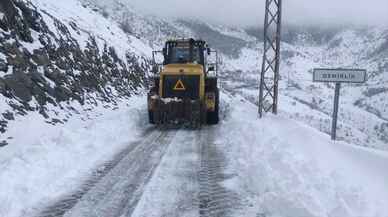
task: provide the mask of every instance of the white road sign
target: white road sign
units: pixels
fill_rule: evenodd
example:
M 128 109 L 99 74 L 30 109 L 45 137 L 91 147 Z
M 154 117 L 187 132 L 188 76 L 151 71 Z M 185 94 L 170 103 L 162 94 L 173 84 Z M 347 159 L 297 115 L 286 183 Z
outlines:
M 336 82 L 355 83 L 364 83 L 366 80 L 366 70 L 360 69 L 314 69 L 313 74 L 313 81 L 316 82 Z

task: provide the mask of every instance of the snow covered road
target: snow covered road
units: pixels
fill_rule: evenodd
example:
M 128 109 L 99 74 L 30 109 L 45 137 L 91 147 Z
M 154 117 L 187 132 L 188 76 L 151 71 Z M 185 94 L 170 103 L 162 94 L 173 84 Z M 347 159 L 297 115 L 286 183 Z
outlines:
M 74 208 L 66 212 L 65 216 L 82 216 L 86 217 L 91 216 L 130 216 L 142 194 L 146 185 L 153 176 L 154 171 L 160 163 L 163 156 L 176 133 L 175 131 L 168 132 L 164 131 L 154 131 L 141 142 L 135 145 L 134 149 L 129 152 L 110 173 L 109 173 L 84 196 L 81 199 Z
M 85 141 L 76 149 L 82 151 L 71 150 L 75 146 L 63 145 L 82 137 L 74 132 L 65 134 L 73 136 L 70 141 L 64 139 L 63 132 L 56 136 L 56 140 L 43 140 L 57 142 L 68 149 L 60 149 L 64 159 L 57 152 L 58 146 L 50 147 L 45 144 L 35 147 L 34 152 L 29 149 L 18 155 L 23 157 L 24 163 L 15 160 L 3 161 L 0 177 L 1 184 L 0 202 L 0 217 L 38 216 L 43 217 L 55 216 L 78 217 L 160 217 L 168 216 L 179 217 L 310 217 L 388 217 L 388 176 L 387 171 L 388 153 L 359 147 L 341 142 L 332 142 L 328 136 L 314 129 L 283 117 L 270 116 L 257 120 L 257 108 L 242 97 L 223 94 L 222 121 L 218 126 L 205 126 L 200 130 L 188 130 L 184 129 L 168 130 L 157 129 L 141 121 L 147 116 L 141 112 L 131 123 L 136 125 L 127 128 L 129 111 L 118 111 L 107 120 L 97 121 L 78 133 L 90 135 L 93 139 L 83 137 L 77 141 Z M 91 170 L 97 165 L 102 165 L 87 179 L 80 177 L 87 170 Z M 74 163 L 69 165 L 58 167 L 58 162 L 53 159 L 52 153 L 61 161 Z M 31 159 L 39 159 L 43 157 L 49 158 L 47 165 L 41 162 L 37 164 Z M 32 173 L 43 170 L 50 171 L 37 179 Z M 144 104 L 134 104 L 136 111 L 142 111 Z M 10 172 L 14 172 L 14 182 L 7 182 Z M 57 176 L 56 185 L 50 184 Z M 79 155 L 68 156 L 66 150 L 70 153 Z M 109 143 L 123 143 L 117 146 Z M 51 175 L 54 170 L 62 170 Z M 106 125 L 124 128 L 111 128 Z M 31 169 L 22 169 L 23 165 Z M 101 159 L 108 161 L 101 164 Z M 111 135 L 101 134 L 105 131 Z M 26 177 L 25 183 L 21 177 Z M 82 173 L 75 171 L 82 169 Z M 44 188 L 49 185 L 50 190 Z M 86 148 L 81 148 L 84 143 Z M 130 108 L 132 115 L 134 110 Z
M 91 182 L 93 186 L 70 197 L 65 197 L 55 204 L 48 207 L 37 216 L 43 217 L 59 216 L 74 217 L 100 217 L 129 216 L 133 217 L 186 216 L 190 217 L 203 216 L 227 216 L 238 200 L 238 196 L 219 184 L 229 177 L 223 173 L 226 163 L 222 153 L 213 142 L 216 128 L 212 127 L 204 127 L 199 131 L 183 130 L 166 130 L 154 129 L 140 141 L 132 144 L 123 152 L 124 156 L 118 155 L 119 162 L 97 182 Z

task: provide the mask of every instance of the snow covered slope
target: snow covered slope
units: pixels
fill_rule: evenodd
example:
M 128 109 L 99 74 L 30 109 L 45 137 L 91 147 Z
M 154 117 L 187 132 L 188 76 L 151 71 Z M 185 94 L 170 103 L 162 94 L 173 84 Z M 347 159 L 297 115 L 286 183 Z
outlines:
M 62 1 L 55 2 L 50 0 L 18 1 L 5 0 L 0 3 L 1 18 L 0 23 L 0 121 L 0 147 L 12 142 L 11 136 L 6 134 L 8 123 L 27 115 L 32 111 L 37 111 L 45 117 L 45 121 L 55 124 L 66 122 L 69 117 L 78 111 L 73 108 L 81 103 L 80 110 L 89 110 L 98 104 L 107 104 L 114 105 L 117 99 L 128 97 L 140 90 L 150 68 L 151 48 L 135 37 L 124 32 L 118 24 L 105 18 L 100 14 L 81 4 L 78 0 Z

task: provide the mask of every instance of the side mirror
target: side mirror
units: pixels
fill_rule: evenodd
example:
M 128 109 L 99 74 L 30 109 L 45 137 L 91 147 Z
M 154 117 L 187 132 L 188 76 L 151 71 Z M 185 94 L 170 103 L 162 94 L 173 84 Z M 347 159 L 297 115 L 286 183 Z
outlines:
M 209 48 L 207 48 L 207 54 L 210 55 L 211 53 L 211 49 Z

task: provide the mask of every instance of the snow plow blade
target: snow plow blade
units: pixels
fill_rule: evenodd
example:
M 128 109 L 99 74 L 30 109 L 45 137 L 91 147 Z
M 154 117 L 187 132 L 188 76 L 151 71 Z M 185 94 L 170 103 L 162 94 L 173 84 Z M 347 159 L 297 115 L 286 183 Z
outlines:
M 181 126 L 189 128 L 199 128 L 201 125 L 206 123 L 206 116 L 205 107 L 200 100 L 182 99 L 162 99 L 155 97 L 149 97 L 149 104 L 151 108 L 149 111 L 149 117 L 150 123 L 155 124 L 160 126 L 171 127 L 181 127 Z

